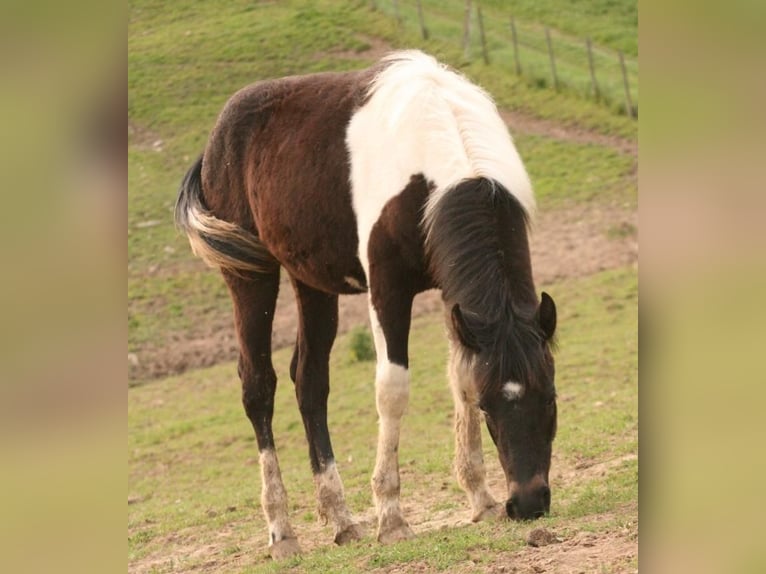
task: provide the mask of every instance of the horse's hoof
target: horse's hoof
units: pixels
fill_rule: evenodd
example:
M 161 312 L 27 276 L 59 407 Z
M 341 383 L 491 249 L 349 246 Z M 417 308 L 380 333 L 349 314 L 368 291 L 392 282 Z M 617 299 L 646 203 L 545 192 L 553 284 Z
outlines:
M 338 545 L 345 545 L 360 540 L 363 535 L 363 531 L 360 525 L 354 523 L 335 535 L 334 542 Z
M 377 540 L 383 544 L 387 544 L 396 542 L 413 538 L 415 535 L 405 520 L 398 515 L 395 519 L 386 520 L 379 525 Z
M 501 520 L 506 517 L 504 505 L 500 504 L 495 504 L 494 506 L 486 508 L 473 516 L 471 520 L 475 522 L 497 520 Z
M 281 560 L 286 559 L 301 553 L 301 549 L 296 538 L 286 538 L 273 543 L 269 548 L 272 559 L 277 560 Z
M 409 526 L 406 524 L 396 529 L 383 532 L 379 532 L 377 539 L 381 544 L 389 544 L 410 539 L 416 536 Z

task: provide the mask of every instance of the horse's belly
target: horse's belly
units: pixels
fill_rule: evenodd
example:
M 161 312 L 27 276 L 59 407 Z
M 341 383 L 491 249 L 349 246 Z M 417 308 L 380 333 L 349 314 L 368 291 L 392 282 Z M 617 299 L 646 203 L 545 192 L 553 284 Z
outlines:
M 358 242 L 352 209 L 342 209 L 338 204 L 334 213 L 326 209 L 329 202 L 314 203 L 312 210 L 299 209 L 283 221 L 260 221 L 259 226 L 262 241 L 292 277 L 314 288 L 328 293 L 355 294 L 367 291 L 367 278 L 358 256 Z
M 312 287 L 329 293 L 346 294 L 354 294 L 367 292 L 367 278 L 355 249 L 352 253 L 346 246 L 330 241 L 315 246 L 298 246 L 294 249 L 289 249 L 284 259 L 283 265 L 293 277 Z

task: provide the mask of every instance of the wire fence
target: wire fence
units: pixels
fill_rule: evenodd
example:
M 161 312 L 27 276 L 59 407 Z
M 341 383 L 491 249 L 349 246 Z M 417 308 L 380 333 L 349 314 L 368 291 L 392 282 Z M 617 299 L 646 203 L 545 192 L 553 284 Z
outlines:
M 496 10 L 483 9 L 480 2 L 465 1 L 439 2 L 435 0 L 370 0 L 370 7 L 396 20 L 402 30 L 415 31 L 425 40 L 437 41 L 460 49 L 466 62 L 481 59 L 488 65 L 506 68 L 536 87 L 571 92 L 610 107 L 614 112 L 638 118 L 638 61 L 618 51 L 594 44 L 589 38 L 578 38 L 538 24 L 518 20 L 510 12 L 503 14 Z

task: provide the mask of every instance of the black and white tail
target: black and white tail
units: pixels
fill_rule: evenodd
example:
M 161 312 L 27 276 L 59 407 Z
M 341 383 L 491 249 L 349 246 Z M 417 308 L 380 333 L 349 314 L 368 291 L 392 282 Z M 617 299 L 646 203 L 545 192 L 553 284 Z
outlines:
M 265 273 L 271 273 L 279 269 L 279 263 L 266 248 L 257 236 L 235 224 L 219 219 L 212 214 L 204 203 L 201 176 L 203 156 L 201 155 L 185 176 L 180 186 L 175 208 L 175 223 L 187 235 L 193 252 L 210 266 L 233 271 L 247 271 Z

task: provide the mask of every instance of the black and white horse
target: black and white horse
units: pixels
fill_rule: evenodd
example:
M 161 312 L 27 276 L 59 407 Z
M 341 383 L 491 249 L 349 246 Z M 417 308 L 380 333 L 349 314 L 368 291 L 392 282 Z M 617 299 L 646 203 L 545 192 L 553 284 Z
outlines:
M 290 276 L 299 310 L 299 327 L 290 371 L 305 427 L 320 513 L 333 524 L 337 544 L 361 538 L 361 531 L 346 505 L 328 431 L 329 357 L 337 329 L 339 294 L 369 292 L 370 318 L 377 352 L 376 385 L 379 437 L 372 486 L 378 521 L 377 539 L 387 543 L 414 535 L 400 508 L 398 450 L 400 425 L 409 397 L 408 342 L 413 297 L 426 289 L 441 288 L 450 343 L 449 378 L 455 401 L 456 475 L 468 497 L 474 521 L 502 515 L 517 519 L 538 518 L 550 509 L 548 477 L 557 416 L 551 347 L 556 325 L 555 302 L 545 293 L 538 299 L 533 282 L 527 233 L 535 202 L 530 182 L 513 142 L 489 95 L 463 77 L 419 51 L 394 52 L 369 69 L 354 72 L 311 74 L 255 83 L 234 94 L 221 112 L 202 156 L 188 172 L 179 191 L 175 220 L 188 236 L 194 252 L 211 265 L 220 268 L 231 293 L 240 348 L 239 369 L 244 407 L 256 433 L 262 474 L 262 504 L 268 524 L 272 557 L 279 558 L 300 551 L 288 518 L 288 506 L 271 429 L 276 378 L 271 359 L 271 333 L 281 267 Z M 508 499 L 498 504 L 487 489 L 481 446 L 482 411 L 507 479 Z

